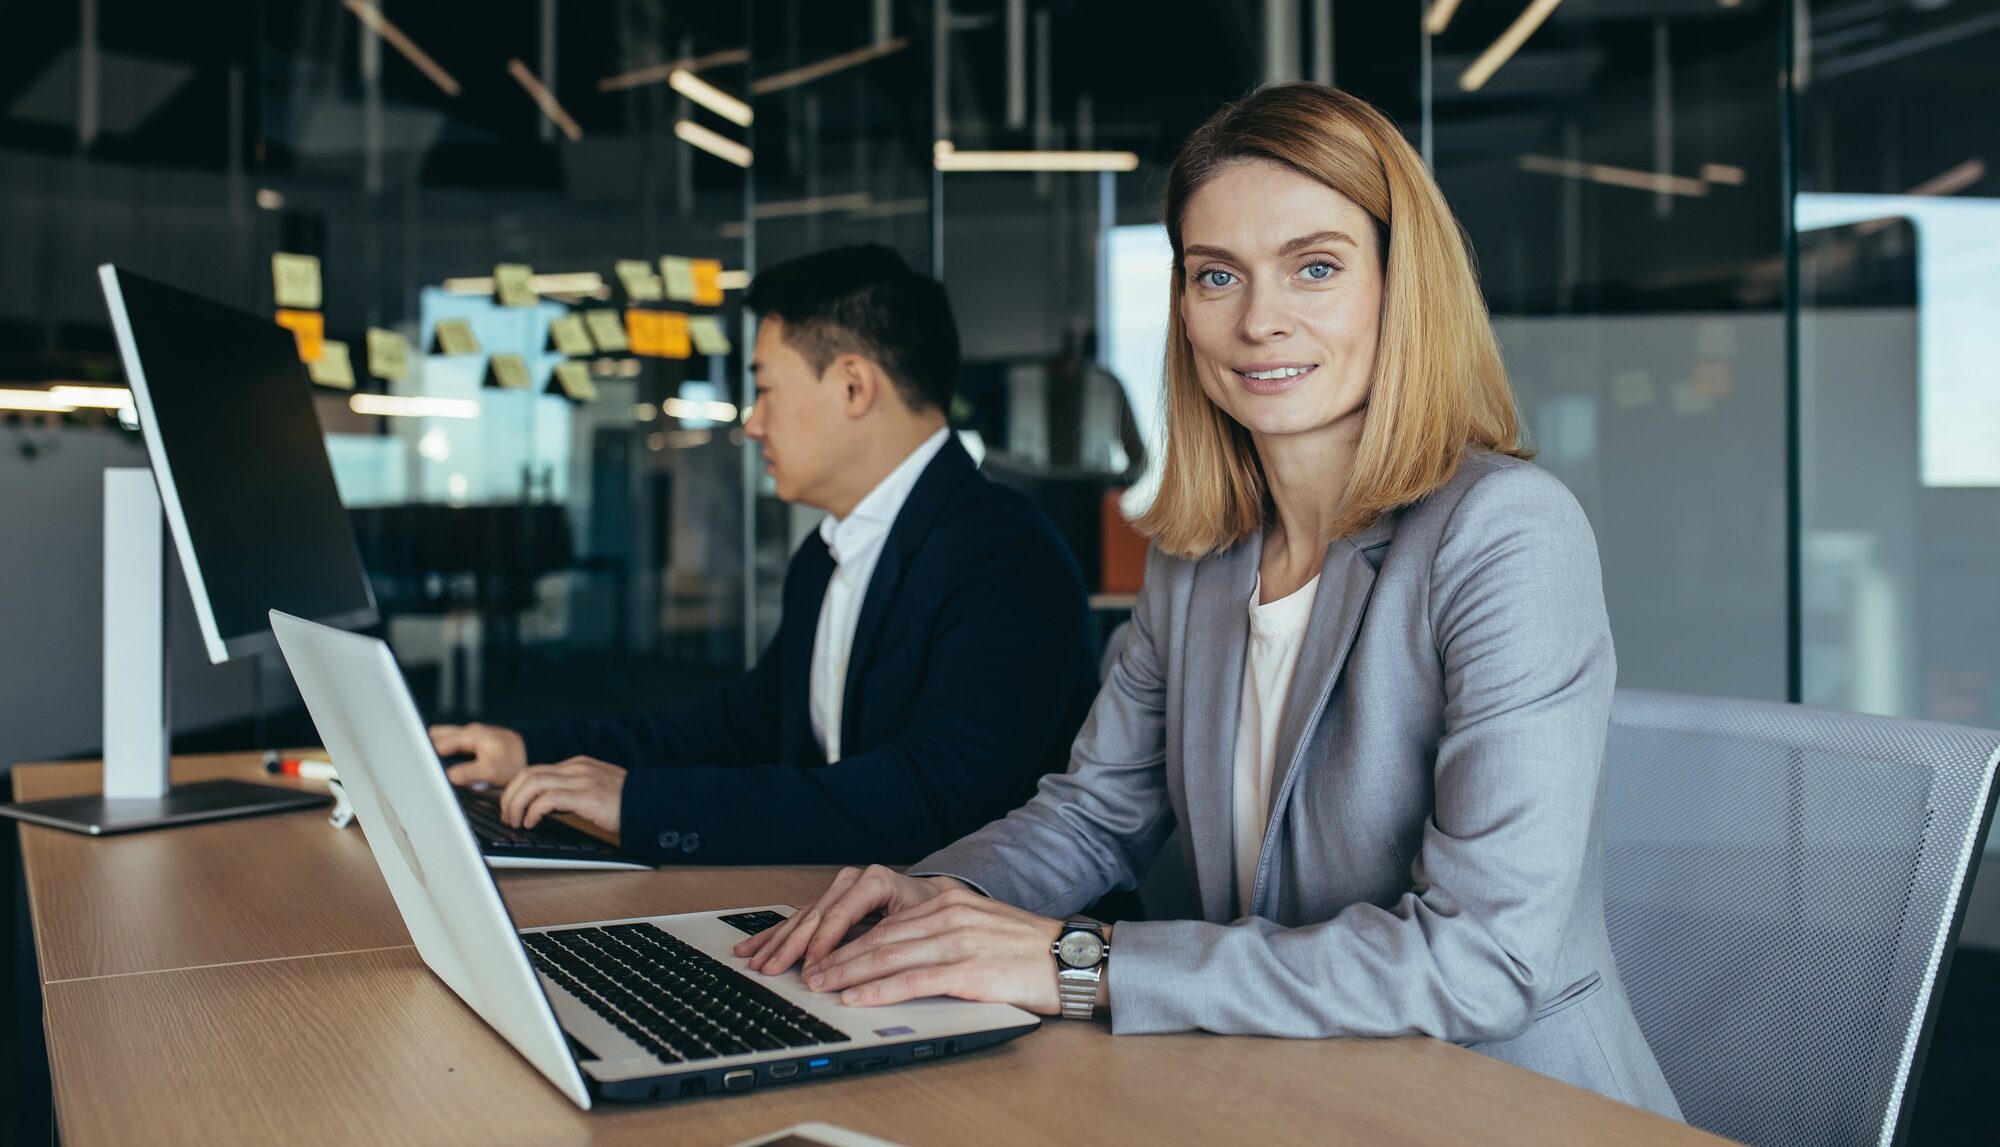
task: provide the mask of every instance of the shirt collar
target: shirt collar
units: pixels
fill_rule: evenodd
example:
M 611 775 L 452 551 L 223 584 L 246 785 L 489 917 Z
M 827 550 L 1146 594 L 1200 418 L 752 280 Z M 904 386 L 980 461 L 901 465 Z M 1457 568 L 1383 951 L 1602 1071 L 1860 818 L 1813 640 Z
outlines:
M 846 517 L 837 520 L 830 515 L 820 522 L 820 534 L 837 564 L 868 546 L 877 543 L 886 536 L 925 469 L 948 441 L 951 431 L 946 427 L 938 430 L 915 449 L 869 492 Z

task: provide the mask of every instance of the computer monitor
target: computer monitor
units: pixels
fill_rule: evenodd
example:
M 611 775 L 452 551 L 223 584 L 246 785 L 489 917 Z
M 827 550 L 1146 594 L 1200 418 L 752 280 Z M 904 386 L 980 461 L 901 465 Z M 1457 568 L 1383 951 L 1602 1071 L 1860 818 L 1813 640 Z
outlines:
M 267 617 L 271 608 L 350 630 L 375 623 L 376 607 L 347 512 L 340 500 L 311 395 L 312 385 L 291 332 L 273 322 L 107 264 L 99 269 L 106 300 L 166 519 L 187 580 L 209 660 L 214 664 L 277 649 Z
M 277 648 L 267 620 L 273 608 L 348 629 L 372 624 L 378 615 L 347 513 L 339 498 L 311 394 L 312 385 L 291 332 L 269 321 L 107 264 L 100 278 L 151 469 L 113 469 L 105 474 L 104 794 L 0 806 L 0 815 L 97 835 L 324 805 L 325 794 L 228 779 L 172 787 L 167 780 L 171 730 L 167 701 L 162 514 L 184 573 L 208 658 L 216 664 Z

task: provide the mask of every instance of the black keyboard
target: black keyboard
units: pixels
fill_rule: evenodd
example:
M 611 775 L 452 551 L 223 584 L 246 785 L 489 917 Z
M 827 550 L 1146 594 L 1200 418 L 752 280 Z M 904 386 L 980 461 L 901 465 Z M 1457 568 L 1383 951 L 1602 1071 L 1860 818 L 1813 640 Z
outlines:
M 597 858 L 623 858 L 616 848 L 568 824 L 546 818 L 532 830 L 510 827 L 500 818 L 498 790 L 476 790 L 454 786 L 453 791 L 468 822 L 484 850 L 491 853 L 545 856 L 559 853 L 576 859 Z
M 534 966 L 638 1044 L 668 1064 L 791 1048 L 809 1048 L 849 1042 L 850 1037 L 790 1002 L 746 974 L 734 970 L 650 924 L 629 924 L 522 934 Z

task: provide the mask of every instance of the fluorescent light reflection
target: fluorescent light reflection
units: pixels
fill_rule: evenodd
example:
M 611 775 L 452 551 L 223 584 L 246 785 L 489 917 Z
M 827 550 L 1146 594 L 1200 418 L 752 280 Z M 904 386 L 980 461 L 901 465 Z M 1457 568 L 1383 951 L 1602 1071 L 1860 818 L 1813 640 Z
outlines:
M 393 47 L 446 94 L 455 97 L 461 93 L 459 83 L 382 14 L 378 8 L 367 0 L 343 0 L 344 6 L 368 28 Z
M 693 102 L 740 126 L 751 126 L 754 117 L 752 110 L 748 104 L 712 85 L 685 69 L 676 69 L 670 75 L 668 81 L 670 87 Z
M 864 64 L 878 58 L 904 50 L 909 45 L 905 37 L 895 37 L 880 43 L 854 51 L 834 56 L 808 65 L 767 76 L 753 82 L 751 90 L 756 95 L 762 95 L 802 85 L 834 73 Z
M 1561 0 L 1534 0 L 1522 13 L 1473 63 L 1457 80 L 1460 89 L 1469 92 L 1478 90 L 1508 61 L 1542 24 L 1561 2 Z
M 599 90 L 605 92 L 623 90 L 668 81 L 675 71 L 697 72 L 710 68 L 747 63 L 749 54 L 747 49 L 738 48 L 644 67 L 605 78 L 599 82 Z
M 717 422 L 734 422 L 739 412 L 734 404 L 722 401 L 707 401 L 678 398 L 666 398 L 662 404 L 662 410 L 667 416 L 680 419 L 704 419 Z
M 583 134 L 580 127 L 559 103 L 553 94 L 520 59 L 509 59 L 506 69 L 531 97 L 545 116 L 553 122 L 571 142 L 580 141 Z
M 1529 154 L 1519 156 L 1519 168 L 1524 171 L 1590 181 L 1610 186 L 1693 197 L 1706 197 L 1710 186 L 1702 180 L 1661 173 Z
M 1428 33 L 1433 36 L 1441 35 L 1446 29 L 1460 4 L 1460 0 L 1432 0 L 1425 18 L 1425 27 Z
M 729 139 L 710 129 L 688 120 L 679 120 L 675 126 L 675 135 L 683 141 L 737 166 L 746 168 L 751 165 L 753 157 L 751 149 L 745 145 Z
M 349 404 L 354 413 L 390 417 L 431 417 L 469 419 L 480 417 L 481 404 L 478 400 L 431 397 L 370 394 L 355 394 L 350 397 Z
M 1099 171 L 1128 172 L 1137 169 L 1139 159 L 1135 152 L 1123 151 L 958 151 L 950 141 L 938 141 L 934 146 L 934 164 L 940 172 L 1082 172 Z

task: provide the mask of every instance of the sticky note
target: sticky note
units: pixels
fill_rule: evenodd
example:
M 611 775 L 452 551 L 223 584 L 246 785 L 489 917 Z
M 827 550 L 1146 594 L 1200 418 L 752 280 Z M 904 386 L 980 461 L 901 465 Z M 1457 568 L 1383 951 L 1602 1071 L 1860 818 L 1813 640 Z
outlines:
M 575 361 L 559 363 L 554 370 L 553 380 L 570 399 L 581 402 L 593 401 L 597 395 L 587 364 Z
M 480 347 L 468 319 L 440 319 L 435 326 L 435 340 L 439 352 L 445 355 L 470 355 L 480 353 Z
M 725 355 L 730 352 L 731 344 L 718 315 L 697 315 L 689 317 L 689 330 L 695 351 L 703 355 Z
M 687 258 L 672 256 L 662 256 L 659 261 L 667 299 L 694 303 L 697 291 L 693 262 Z
M 576 356 L 586 356 L 596 353 L 596 348 L 587 330 L 583 319 L 577 315 L 572 314 L 554 318 L 549 325 L 549 336 L 556 349 L 565 355 Z
M 272 265 L 275 301 L 279 307 L 315 310 L 322 306 L 322 284 L 319 258 L 312 256 L 280 252 L 272 255 Z
M 369 328 L 367 335 L 368 371 L 373 376 L 393 381 L 400 381 L 407 377 L 409 364 L 409 343 L 405 337 L 395 332 L 377 328 Z
M 625 312 L 625 320 L 631 353 L 646 356 L 657 356 L 660 352 L 660 335 L 655 317 L 658 312 L 640 309 L 630 309 Z
M 692 347 L 688 316 L 680 312 L 654 312 L 657 325 L 658 354 L 662 357 L 684 359 L 691 357 Z
M 599 349 L 606 353 L 627 351 L 629 346 L 626 330 L 619 311 L 600 308 L 585 311 L 583 315 L 587 331 Z
M 658 301 L 662 298 L 662 281 L 654 273 L 651 264 L 644 260 L 620 260 L 615 263 L 615 272 L 630 299 L 635 302 Z
M 301 360 L 309 364 L 317 362 L 323 352 L 324 332 L 324 316 L 316 311 L 281 309 L 276 312 L 276 322 L 294 333 Z
M 498 264 L 494 269 L 495 294 L 500 305 L 507 307 L 530 307 L 536 305 L 537 297 L 532 284 L 532 267 L 524 264 Z
M 348 343 L 336 340 L 323 340 L 319 360 L 307 365 L 313 382 L 323 386 L 352 390 L 356 385 Z
M 699 259 L 691 262 L 693 282 L 692 302 L 701 306 L 721 306 L 724 297 L 720 281 L 722 266 L 719 260 Z
M 523 357 L 515 354 L 493 354 L 489 361 L 488 384 L 508 389 L 527 389 L 532 387 L 532 380 Z

